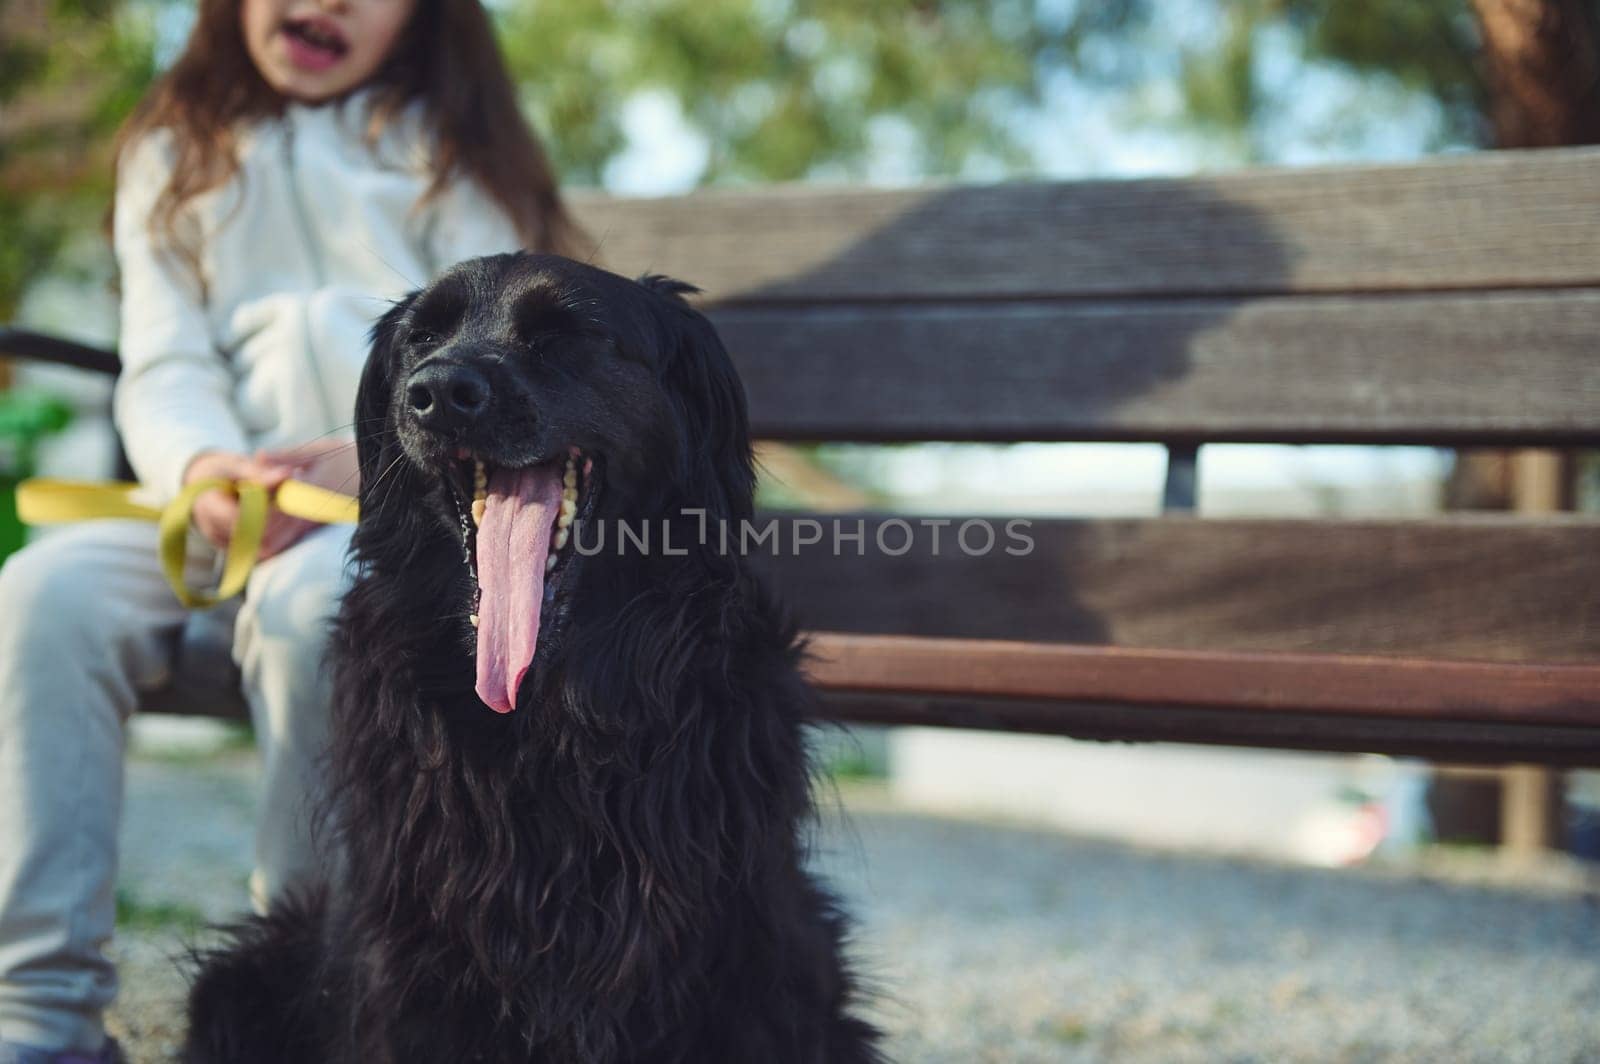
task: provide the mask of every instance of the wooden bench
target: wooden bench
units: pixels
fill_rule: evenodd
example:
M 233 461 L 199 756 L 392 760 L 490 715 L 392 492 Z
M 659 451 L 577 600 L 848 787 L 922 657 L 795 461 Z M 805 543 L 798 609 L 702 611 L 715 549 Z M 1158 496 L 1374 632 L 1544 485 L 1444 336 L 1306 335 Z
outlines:
M 1574 515 L 1442 515 L 1419 520 L 1217 520 L 1194 517 L 1197 449 L 1215 442 L 1417 444 L 1447 447 L 1600 447 L 1600 151 L 1562 150 L 1453 156 L 1417 165 L 1251 172 L 1212 178 L 937 187 L 906 191 L 783 187 L 642 201 L 578 196 L 579 217 L 600 242 L 600 260 L 623 273 L 661 272 L 694 281 L 742 370 L 757 436 L 770 441 L 1155 441 L 1170 454 L 1162 518 L 1032 521 L 1033 551 L 972 557 L 950 546 L 957 515 L 937 556 L 925 535 L 900 557 L 872 549 L 875 532 L 896 514 L 778 514 L 785 546 L 802 520 L 861 519 L 869 549 L 835 556 L 826 544 L 764 560 L 814 637 L 813 676 L 840 720 L 1020 730 L 1100 739 L 1158 740 L 1415 754 L 1457 760 L 1600 764 L 1600 521 Z M 0 334 L 0 353 L 28 354 L 37 338 Z
M 1565 150 L 1447 157 L 1421 165 L 1251 172 L 1213 178 L 951 187 L 897 191 L 807 188 L 704 193 L 666 200 L 582 201 L 581 214 L 611 268 L 676 274 L 697 283 L 745 378 L 756 435 L 778 441 L 1155 441 L 1168 446 L 1167 515 L 1150 520 L 1035 520 L 1032 554 L 970 557 L 946 544 L 937 558 L 926 534 L 902 557 L 814 548 L 769 563 L 815 640 L 815 676 L 840 719 L 1022 730 L 1102 739 L 1171 740 L 1569 763 L 1600 762 L 1600 521 L 1573 516 L 1449 515 L 1414 521 L 1207 520 L 1193 517 L 1197 447 L 1216 442 L 1600 446 L 1600 151 Z M 895 515 L 862 514 L 870 531 Z

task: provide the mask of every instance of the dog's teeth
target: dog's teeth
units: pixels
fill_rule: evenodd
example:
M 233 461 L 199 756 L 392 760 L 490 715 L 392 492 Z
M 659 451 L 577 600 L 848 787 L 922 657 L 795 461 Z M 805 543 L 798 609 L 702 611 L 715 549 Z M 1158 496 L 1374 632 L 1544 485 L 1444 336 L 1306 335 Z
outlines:
M 554 569 L 558 562 L 558 557 L 553 553 L 548 556 L 545 568 L 546 573 L 548 573 Z
M 570 531 L 568 527 L 559 525 L 554 540 L 554 544 L 556 551 L 564 548 L 568 541 L 570 536 Z
M 485 512 L 487 492 L 487 476 L 485 466 L 481 460 L 474 459 L 473 484 L 473 497 L 471 507 L 472 520 L 475 526 L 481 526 Z
M 479 615 L 475 613 L 469 615 L 469 620 L 471 624 L 475 628 L 479 626 Z
M 564 496 L 561 502 L 557 524 L 558 528 L 565 527 L 571 523 L 575 516 L 576 510 L 575 500 Z
M 565 489 L 575 490 L 577 485 L 577 471 L 573 460 L 569 458 L 566 464 L 563 479 L 563 484 Z

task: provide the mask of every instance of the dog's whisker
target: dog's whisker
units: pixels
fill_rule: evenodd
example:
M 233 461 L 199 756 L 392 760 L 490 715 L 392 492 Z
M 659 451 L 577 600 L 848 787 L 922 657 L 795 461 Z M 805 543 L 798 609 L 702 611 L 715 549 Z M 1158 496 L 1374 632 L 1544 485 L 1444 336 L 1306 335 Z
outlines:
M 584 260 L 586 264 L 593 265 L 599 257 L 605 243 L 609 236 L 612 228 L 608 226 L 599 239 L 594 245 L 589 254 Z
M 402 452 L 396 456 L 367 489 L 368 494 L 374 496 L 379 487 L 383 484 L 384 480 L 399 467 L 400 463 L 406 458 Z M 387 505 L 388 497 L 387 492 L 385 496 L 378 504 L 379 510 Z M 392 483 L 389 490 L 392 491 Z M 397 482 L 399 478 L 395 478 Z
M 347 490 L 353 483 L 359 485 L 360 474 L 358 470 L 342 478 L 331 490 L 344 494 L 350 494 Z
M 386 509 L 401 478 L 396 476 L 391 478 L 378 505 L 379 510 Z M 391 464 L 389 472 L 393 471 L 398 466 L 398 462 Z M 382 484 L 386 474 L 380 475 L 378 483 Z

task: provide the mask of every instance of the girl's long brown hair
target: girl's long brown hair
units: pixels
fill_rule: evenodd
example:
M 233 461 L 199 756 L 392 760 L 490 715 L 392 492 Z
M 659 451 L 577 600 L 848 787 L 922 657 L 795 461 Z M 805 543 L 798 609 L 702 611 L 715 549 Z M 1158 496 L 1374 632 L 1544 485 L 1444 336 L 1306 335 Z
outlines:
M 371 89 L 366 135 L 372 143 L 409 103 L 419 100 L 433 140 L 433 179 L 421 202 L 433 201 L 457 176 L 474 179 L 510 216 L 525 248 L 581 255 L 583 236 L 564 208 L 548 158 L 521 113 L 487 15 L 479 0 L 417 0 L 411 20 L 385 65 L 365 86 Z M 180 211 L 192 197 L 226 182 L 238 171 L 236 132 L 242 121 L 281 115 L 287 101 L 264 81 L 247 52 L 240 23 L 239 0 L 200 0 L 197 22 L 180 57 L 149 91 L 119 132 L 117 149 L 156 129 L 171 130 L 176 154 L 171 180 L 157 199 L 150 221 L 152 233 L 196 266 L 199 252 L 178 237 Z

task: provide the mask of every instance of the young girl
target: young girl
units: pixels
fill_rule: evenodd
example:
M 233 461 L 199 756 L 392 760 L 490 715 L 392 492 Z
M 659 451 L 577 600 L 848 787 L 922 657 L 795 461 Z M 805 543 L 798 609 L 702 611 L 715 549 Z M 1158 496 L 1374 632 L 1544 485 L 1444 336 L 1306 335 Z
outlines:
M 274 485 L 290 475 L 353 492 L 353 401 L 370 325 L 396 298 L 459 259 L 522 247 L 570 251 L 575 237 L 541 148 L 523 121 L 479 0 L 203 0 L 187 48 L 130 119 L 122 134 L 112 232 L 122 283 L 121 360 L 114 415 L 139 480 L 167 498 L 198 477 L 248 478 Z M 124 724 L 141 691 L 168 678 L 177 634 L 188 618 L 161 576 L 154 524 L 104 521 L 77 525 L 18 552 L 0 575 L 0 1064 L 62 1064 L 119 1059 L 101 1024 L 116 978 L 102 951 L 112 934 Z M 321 643 L 342 586 L 348 528 L 317 528 L 274 514 L 233 627 L 233 650 L 264 754 L 264 797 L 252 886 L 258 906 L 318 872 L 306 812 L 328 712 Z M 225 545 L 238 512 L 235 499 L 214 491 L 197 501 L 194 524 L 210 544 Z M 194 564 L 214 564 L 215 549 L 198 540 Z

